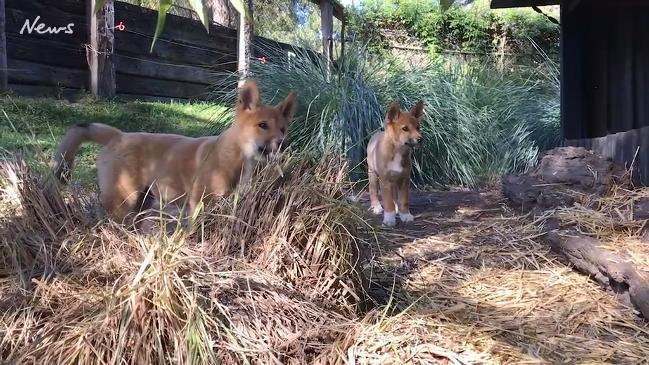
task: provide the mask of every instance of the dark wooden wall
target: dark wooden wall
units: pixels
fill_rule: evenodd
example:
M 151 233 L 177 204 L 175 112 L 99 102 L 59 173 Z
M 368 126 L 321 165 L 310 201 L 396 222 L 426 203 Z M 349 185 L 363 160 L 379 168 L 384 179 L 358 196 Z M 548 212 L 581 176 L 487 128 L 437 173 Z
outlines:
M 562 73 L 563 77 L 562 100 L 562 118 L 564 122 L 564 135 L 568 139 L 594 138 L 638 128 L 649 126 L 649 1 L 621 0 L 589 0 L 577 2 L 577 6 L 563 5 L 561 18 L 562 26 Z
M 66 96 L 87 88 L 88 75 L 84 44 L 87 44 L 85 5 L 84 1 L 62 0 L 6 0 L 6 23 L 8 78 L 9 88 L 19 94 L 57 96 Z M 73 34 L 55 34 L 19 33 L 28 18 L 32 22 L 40 15 L 40 22 L 50 26 L 66 26 L 70 23 L 74 23 Z
M 597 153 L 629 166 L 633 160 L 635 170 L 643 183 L 649 183 L 649 2 L 630 0 L 593 0 L 583 1 L 565 0 L 562 4 L 562 127 L 566 144 L 587 147 Z
M 237 31 L 233 29 L 211 24 L 209 35 L 199 21 L 172 15 L 167 16 L 165 29 L 150 52 L 157 16 L 156 11 L 116 1 L 114 5 L 115 11 L 115 24 L 123 23 L 126 27 L 125 31 L 115 30 L 115 44 L 114 55 L 117 95 L 124 98 L 153 99 L 198 99 L 206 97 L 211 85 L 217 84 L 218 73 L 237 71 Z M 36 96 L 71 97 L 89 88 L 88 62 L 86 56 L 86 46 L 88 39 L 86 0 L 6 0 L 8 76 L 10 89 L 18 94 Z M 27 18 L 32 22 L 39 16 L 40 22 L 50 26 L 65 26 L 73 22 L 73 34 L 19 34 Z M 290 50 L 292 46 L 256 36 L 256 42 L 259 46 Z M 257 55 L 261 55 L 258 47 Z

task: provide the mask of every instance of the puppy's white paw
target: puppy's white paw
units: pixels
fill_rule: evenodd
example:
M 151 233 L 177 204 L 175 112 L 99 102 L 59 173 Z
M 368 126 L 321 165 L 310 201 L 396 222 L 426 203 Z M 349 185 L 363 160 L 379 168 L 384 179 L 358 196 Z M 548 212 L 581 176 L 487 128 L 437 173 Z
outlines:
M 378 215 L 382 213 L 383 212 L 383 208 L 381 204 L 380 203 L 375 206 L 371 207 L 371 211 L 375 214 Z
M 402 222 L 410 222 L 414 221 L 414 216 L 409 212 L 405 212 L 407 213 L 399 213 L 399 217 Z
M 391 227 L 396 225 L 396 216 L 395 212 L 384 212 L 383 225 Z

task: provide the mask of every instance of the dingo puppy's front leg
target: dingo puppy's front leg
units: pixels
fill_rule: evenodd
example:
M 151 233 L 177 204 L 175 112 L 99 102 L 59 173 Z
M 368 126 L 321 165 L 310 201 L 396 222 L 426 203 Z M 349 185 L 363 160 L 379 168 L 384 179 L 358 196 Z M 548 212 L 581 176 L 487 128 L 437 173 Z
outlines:
M 368 171 L 369 188 L 370 196 L 370 208 L 374 214 L 380 214 L 383 212 L 383 208 L 380 202 L 379 197 L 379 179 L 378 174 L 374 171 Z
M 387 226 L 395 226 L 396 222 L 395 218 L 396 216 L 394 198 L 394 183 L 390 181 L 381 182 L 383 202 L 385 206 L 384 209 L 383 224 Z
M 398 183 L 398 192 L 399 210 L 399 217 L 402 222 L 410 222 L 414 220 L 414 218 L 409 209 L 409 178 L 402 178 Z

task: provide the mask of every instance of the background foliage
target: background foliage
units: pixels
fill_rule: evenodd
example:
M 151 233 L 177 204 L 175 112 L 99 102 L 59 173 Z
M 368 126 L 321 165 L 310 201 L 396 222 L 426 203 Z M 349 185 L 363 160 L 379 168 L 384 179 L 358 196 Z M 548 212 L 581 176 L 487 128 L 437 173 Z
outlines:
M 536 44 L 552 57 L 557 57 L 559 44 L 559 27 L 551 22 L 545 17 L 528 9 L 517 9 L 493 11 L 489 9 L 487 0 L 476 1 L 466 6 L 453 6 L 447 10 L 432 1 L 412 0 L 367 0 L 350 12 L 351 16 L 350 29 L 359 41 L 371 43 L 375 50 L 388 47 L 393 40 L 386 34 L 386 30 L 401 29 L 416 37 L 433 53 L 445 50 L 473 52 L 481 54 L 502 51 L 509 53 L 526 54 L 536 54 L 532 42 Z M 504 48 L 500 48 L 502 43 L 504 39 Z

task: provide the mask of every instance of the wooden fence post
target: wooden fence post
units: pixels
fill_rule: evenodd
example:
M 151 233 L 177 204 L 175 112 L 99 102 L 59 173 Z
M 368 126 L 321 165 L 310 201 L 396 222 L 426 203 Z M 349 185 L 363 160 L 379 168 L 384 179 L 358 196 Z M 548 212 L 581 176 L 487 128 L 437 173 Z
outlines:
M 343 15 L 341 19 L 341 29 L 340 40 L 341 44 L 340 53 L 340 59 L 344 59 L 346 36 L 345 27 L 346 29 L 346 20 L 347 20 L 344 14 Z
M 240 16 L 238 35 L 238 68 L 240 80 L 238 85 L 241 86 L 244 79 L 249 78 L 250 68 L 250 60 L 253 55 L 253 24 L 246 18 L 245 14 L 241 13 Z M 247 4 L 251 19 L 253 16 L 253 4 L 252 0 L 247 0 Z
M 5 0 L 0 0 L 0 92 L 6 91 L 8 86 L 8 73 L 6 39 L 5 26 L 6 22 L 5 7 Z
M 331 0 L 320 0 L 321 20 L 321 33 L 323 45 L 323 56 L 325 60 L 327 69 L 327 79 L 329 76 L 331 67 L 333 44 L 332 40 L 333 26 L 333 5 Z
M 114 9 L 113 0 L 106 0 L 102 8 L 96 12 L 97 0 L 87 0 L 87 8 L 89 32 L 89 48 L 87 48 L 87 56 L 89 64 L 90 74 L 90 88 L 93 95 L 98 98 L 111 97 L 115 96 L 116 90 L 116 85 L 115 66 L 113 62 L 114 38 Z

